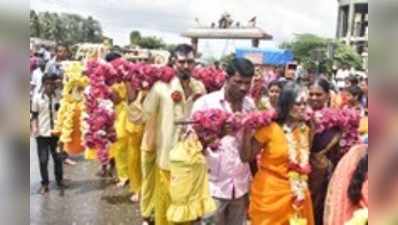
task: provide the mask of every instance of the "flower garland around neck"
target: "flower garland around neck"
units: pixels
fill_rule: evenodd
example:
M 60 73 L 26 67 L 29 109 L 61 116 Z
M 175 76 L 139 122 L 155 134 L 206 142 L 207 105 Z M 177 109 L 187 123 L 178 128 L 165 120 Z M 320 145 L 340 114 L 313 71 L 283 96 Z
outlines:
M 294 209 L 295 213 L 289 220 L 290 225 L 306 225 L 308 221 L 300 215 L 300 210 L 304 202 L 306 197 L 306 193 L 308 189 L 308 176 L 311 171 L 311 168 L 309 162 L 310 153 L 308 136 L 307 134 L 305 125 L 301 125 L 299 128 L 299 132 L 296 132 L 288 126 L 284 124 L 283 128 L 288 144 L 289 171 L 288 174 L 290 186 L 294 197 L 292 207 Z

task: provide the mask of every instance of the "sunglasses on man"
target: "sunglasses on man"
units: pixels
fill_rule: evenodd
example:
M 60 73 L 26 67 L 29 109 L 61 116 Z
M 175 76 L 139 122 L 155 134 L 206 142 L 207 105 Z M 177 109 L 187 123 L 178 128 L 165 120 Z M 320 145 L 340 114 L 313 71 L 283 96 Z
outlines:
M 184 60 L 178 60 L 176 61 L 180 64 L 187 64 L 191 65 L 195 63 L 196 62 L 192 59 L 186 59 Z

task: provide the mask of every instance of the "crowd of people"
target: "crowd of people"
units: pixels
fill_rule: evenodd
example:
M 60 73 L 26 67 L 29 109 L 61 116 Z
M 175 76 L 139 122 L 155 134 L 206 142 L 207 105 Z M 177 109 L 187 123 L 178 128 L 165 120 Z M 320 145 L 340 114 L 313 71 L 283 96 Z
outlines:
M 56 182 L 59 188 L 67 189 L 63 176 L 63 163 L 74 165 L 70 157 L 84 154 L 86 160 L 100 160 L 98 176 L 105 178 L 115 176 L 119 187 L 129 186 L 132 202 L 139 203 L 143 224 L 170 225 L 174 224 L 193 225 L 362 225 L 367 224 L 368 192 L 368 121 L 367 79 L 348 75 L 344 84 L 335 85 L 336 81 L 332 75 L 310 75 L 306 72 L 298 76 L 296 65 L 276 71 L 259 72 L 251 61 L 243 58 L 234 58 L 221 67 L 226 78 L 221 89 L 210 91 L 202 81 L 192 76 L 196 65 L 194 49 L 190 45 L 180 44 L 171 53 L 169 65 L 176 72 L 169 82 L 158 80 L 148 89 L 138 88 L 130 82 L 122 81 L 112 84 L 112 106 L 115 112 L 114 124 L 115 136 L 113 143 L 106 148 L 108 160 L 102 160 L 104 154 L 86 143 L 86 94 L 92 84 L 84 65 L 70 61 L 67 46 L 58 44 L 52 57 L 50 53 L 41 51 L 33 52 L 31 58 L 31 122 L 32 134 L 36 139 L 42 181 L 39 193 L 44 194 L 49 192 L 48 160 L 50 152 L 54 161 Z M 252 126 L 234 126 L 234 122 L 226 120 L 218 142 L 206 140 L 198 133 L 194 119 L 199 114 L 208 119 L 206 126 L 216 128 L 217 118 L 210 116 L 216 110 L 232 115 L 233 120 L 257 113 L 270 113 L 270 122 L 256 123 Z M 112 51 L 98 61 L 109 64 L 123 58 L 121 54 Z M 354 116 L 350 119 L 349 112 L 354 112 Z

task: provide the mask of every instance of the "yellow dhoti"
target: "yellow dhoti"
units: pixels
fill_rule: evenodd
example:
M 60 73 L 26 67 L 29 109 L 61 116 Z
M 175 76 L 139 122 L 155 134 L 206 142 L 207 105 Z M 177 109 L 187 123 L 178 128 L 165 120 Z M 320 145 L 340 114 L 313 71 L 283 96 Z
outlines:
M 155 195 L 155 171 L 156 157 L 156 153 L 154 152 L 143 151 L 141 155 L 142 177 L 141 189 L 141 193 L 140 204 L 141 214 L 143 218 L 150 218 L 154 216 L 154 212 L 155 204 L 154 202 L 155 198 L 154 193 Z
M 126 138 L 119 139 L 116 143 L 112 145 L 111 150 L 113 153 L 116 165 L 117 174 L 120 181 L 127 181 L 129 176 L 128 175 L 128 148 L 129 138 L 125 137 Z
M 130 183 L 130 187 L 129 188 L 130 192 L 135 193 L 140 193 L 142 181 L 141 158 L 141 152 L 140 150 L 143 133 L 143 125 L 136 125 L 132 123 L 128 122 L 127 127 L 128 132 L 130 133 L 129 137 L 128 148 L 128 175 Z
M 171 204 L 171 198 L 169 189 L 170 187 L 170 172 L 165 170 L 162 170 L 156 167 L 155 191 L 155 224 L 158 225 L 173 225 L 174 223 L 168 221 L 167 218 L 167 211 L 169 207 Z
M 117 140 L 111 147 L 109 155 L 110 155 L 110 158 L 114 157 L 119 181 L 123 182 L 128 180 L 128 153 L 129 135 L 127 129 L 126 129 L 128 121 L 127 118 L 127 91 L 125 86 L 122 82 L 121 84 L 115 84 L 112 88 L 117 95 L 118 95 L 121 100 L 118 104 L 115 105 L 116 117 L 115 125 L 114 125 L 116 132 L 117 136 Z

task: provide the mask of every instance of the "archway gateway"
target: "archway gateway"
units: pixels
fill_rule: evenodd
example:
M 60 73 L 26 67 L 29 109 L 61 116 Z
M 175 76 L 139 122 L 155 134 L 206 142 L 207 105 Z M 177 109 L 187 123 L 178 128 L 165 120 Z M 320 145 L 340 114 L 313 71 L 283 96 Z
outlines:
M 199 39 L 231 39 L 252 40 L 252 47 L 258 48 L 261 40 L 272 40 L 273 36 L 265 32 L 259 27 L 238 27 L 222 28 L 200 27 L 196 28 L 191 28 L 187 31 L 181 34 L 183 37 L 187 37 L 191 39 L 191 43 L 195 51 L 195 55 L 198 50 Z

